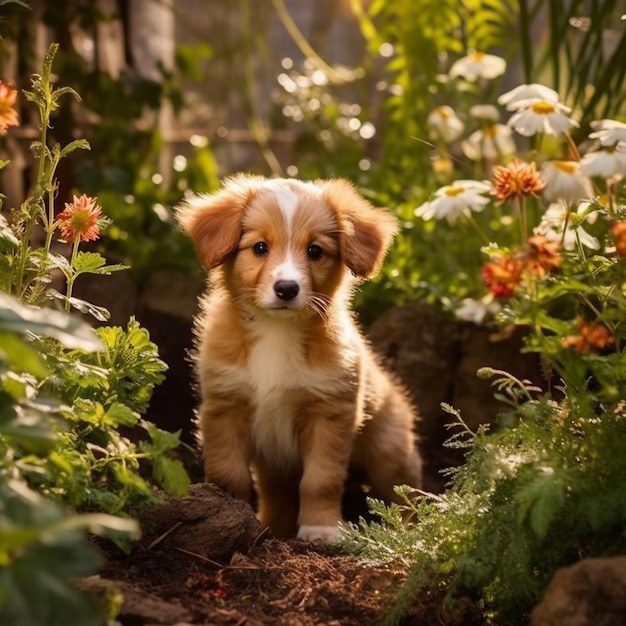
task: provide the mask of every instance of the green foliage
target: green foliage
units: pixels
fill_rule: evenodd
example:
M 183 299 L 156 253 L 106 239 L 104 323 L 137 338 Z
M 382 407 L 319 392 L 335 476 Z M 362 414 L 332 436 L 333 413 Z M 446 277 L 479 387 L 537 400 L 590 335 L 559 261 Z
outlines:
M 402 523 L 402 507 L 386 508 L 378 502 L 372 509 L 382 518 L 381 522 L 348 531 L 348 548 L 374 559 L 398 559 L 411 564 L 411 573 L 388 623 L 397 623 L 419 593 L 445 589 L 447 601 L 452 603 L 469 594 L 480 605 L 488 623 L 521 623 L 525 620 L 556 569 L 586 556 L 620 555 L 626 547 L 622 529 L 626 518 L 626 491 L 620 477 L 626 469 L 625 458 L 626 415 L 623 404 L 606 407 L 601 416 L 588 412 L 572 397 L 559 404 L 544 395 L 519 407 L 517 426 L 492 432 L 480 431 L 467 440 L 467 463 L 453 474 L 451 487 L 441 496 L 408 494 L 409 508 L 419 521 L 406 527 Z
M 73 281 L 85 274 L 106 274 L 126 268 L 121 265 L 108 265 L 99 253 L 79 251 L 80 243 L 97 238 L 106 223 L 93 199 L 83 195 L 57 216 L 55 200 L 59 182 L 55 174 L 60 161 L 86 143 L 76 139 L 64 147 L 47 140 L 51 117 L 64 93 L 79 97 L 72 89 L 51 87 L 52 66 L 57 46 L 52 44 L 45 59 L 43 74 L 33 76 L 32 89 L 24 94 L 40 111 L 41 139 L 33 145 L 39 172 L 31 193 L 19 209 L 12 212 L 11 221 L 0 219 L 0 396 L 0 621 L 18 626 L 33 626 L 41 624 L 94 625 L 103 623 L 101 612 L 71 586 L 75 578 L 96 571 L 101 562 L 86 538 L 87 532 L 107 536 L 123 547 L 139 534 L 135 521 L 107 514 L 128 514 L 136 504 L 155 500 L 155 483 L 174 494 L 184 494 L 190 482 L 180 461 L 168 456 L 180 446 L 179 433 L 167 433 L 142 419 L 154 389 L 163 379 L 166 368 L 146 331 L 132 318 L 126 329 L 105 326 L 95 331 L 77 318 L 66 315 L 71 308 L 94 315 L 99 321 L 108 319 L 108 311 L 72 297 Z M 55 268 L 66 278 L 66 294 L 58 293 L 49 286 Z M 59 231 L 68 247 L 64 254 L 50 252 L 53 238 Z M 42 247 L 35 247 L 31 235 L 41 226 L 46 238 Z M 65 312 L 39 306 L 62 301 Z M 129 436 L 143 431 L 143 442 L 135 443 Z M 151 480 L 143 476 L 151 469 Z
M 449 446 L 466 449 L 465 465 L 448 471 L 450 482 L 443 495 L 404 491 L 406 507 L 370 503 L 381 522 L 347 530 L 345 546 L 369 558 L 410 564 L 410 575 L 387 622 L 398 623 L 421 594 L 444 595 L 450 605 L 471 599 L 482 612 L 485 623 L 525 623 L 556 569 L 585 557 L 623 554 L 626 546 L 623 530 L 626 514 L 626 492 L 621 478 L 626 468 L 626 294 L 626 213 L 623 163 L 601 173 L 589 164 L 619 148 L 617 136 L 601 145 L 584 138 L 578 147 L 573 139 L 577 127 L 546 133 L 514 127 L 530 139 L 486 156 L 484 134 L 478 151 L 466 149 L 470 133 L 490 128 L 495 133 L 494 120 L 474 119 L 470 106 L 494 100 L 491 81 L 450 75 L 429 88 L 446 97 L 465 130 L 454 139 L 433 134 L 431 180 L 441 186 L 433 196 L 425 186 L 406 187 L 399 211 L 406 224 L 386 271 L 372 293 L 384 297 L 389 282 L 434 299 L 467 320 L 497 322 L 504 330 L 518 324 L 528 332 L 524 350 L 538 353 L 547 378 L 540 389 L 503 371 L 482 367 L 477 375 L 493 380 L 496 396 L 506 404 L 497 429 L 471 432 L 453 407 L 444 407 L 454 418 Z M 589 60 L 601 65 L 606 52 L 592 43 L 615 15 L 614 3 L 595 6 L 582 50 L 570 44 L 572 18 L 583 8 L 576 2 L 557 16 L 557 2 L 550 3 L 552 24 L 559 23 L 565 44 L 546 51 L 546 59 L 564 51 L 570 62 L 566 98 L 581 126 L 616 112 L 625 95 L 622 88 L 612 93 L 603 71 L 597 72 L 598 85 L 590 86 Z M 584 148 L 589 178 L 573 196 L 571 186 L 556 191 L 545 166 L 564 159 L 578 172 Z M 483 181 L 481 203 L 469 194 L 456 206 L 452 200 L 464 192 L 469 179 Z M 524 193 L 512 156 L 527 158 L 524 183 L 539 186 Z M 522 37 L 530 37 L 529 27 L 537 15 L 528 15 L 528 3 L 522 3 Z M 584 92 L 594 94 L 594 106 L 589 110 L 578 80 L 586 80 Z M 515 193 L 502 182 L 510 175 L 520 185 Z M 540 69 L 529 56 L 528 81 Z M 621 127 L 617 121 L 597 123 L 594 128 Z M 610 53 L 622 49 L 623 34 Z M 393 199 L 393 191 L 379 197 Z M 583 71 L 575 77 L 579 61 Z
M 45 335 L 69 349 L 89 351 L 102 347 L 89 327 L 60 313 L 26 307 L 4 294 L 0 294 L 0 617 L 3 623 L 19 626 L 34 626 L 38 624 L 74 624 L 78 626 L 103 623 L 98 610 L 71 585 L 73 578 L 95 572 L 100 564 L 98 555 L 86 540 L 85 531 L 107 536 L 119 541 L 137 536 L 138 528 L 134 521 L 102 514 L 78 515 L 66 509 L 68 499 L 63 496 L 58 504 L 33 490 L 26 479 L 34 473 L 40 480 L 47 475 L 40 463 L 58 454 L 61 406 L 56 399 L 41 393 L 38 382 L 51 375 L 47 363 L 28 337 Z

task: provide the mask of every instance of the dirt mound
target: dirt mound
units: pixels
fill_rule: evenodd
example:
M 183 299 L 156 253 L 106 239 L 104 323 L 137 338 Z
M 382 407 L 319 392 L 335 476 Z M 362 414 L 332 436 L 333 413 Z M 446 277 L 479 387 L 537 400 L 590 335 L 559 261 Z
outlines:
M 193 485 L 189 496 L 182 498 L 165 498 L 162 504 L 145 509 L 140 516 L 144 532 L 142 540 L 134 545 L 131 554 L 125 554 L 110 544 L 103 546 L 106 563 L 100 575 L 83 581 L 83 589 L 109 603 L 116 598 L 122 604 L 117 619 L 123 626 L 171 626 L 204 625 L 367 626 L 380 623 L 390 609 L 407 575 L 407 568 L 400 565 L 388 566 L 371 564 L 326 545 L 296 540 L 280 541 L 260 531 L 251 507 L 229 497 L 213 486 Z M 442 596 L 418 599 L 405 624 L 472 624 L 469 614 L 448 616 L 442 609 Z

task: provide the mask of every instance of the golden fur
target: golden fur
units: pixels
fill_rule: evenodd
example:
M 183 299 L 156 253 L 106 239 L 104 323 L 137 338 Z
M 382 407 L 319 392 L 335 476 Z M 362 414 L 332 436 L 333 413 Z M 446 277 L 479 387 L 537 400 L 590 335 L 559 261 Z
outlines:
M 211 274 L 211 285 L 197 321 L 197 369 L 202 398 L 199 410 L 199 436 L 203 444 L 205 479 L 221 486 L 238 498 L 250 500 L 256 488 L 260 521 L 276 535 L 331 540 L 339 537 L 342 492 L 350 464 L 365 470 L 375 495 L 391 501 L 395 484 L 421 485 L 421 464 L 413 436 L 414 412 L 403 390 L 383 370 L 354 322 L 349 303 L 356 279 L 375 276 L 398 226 L 394 217 L 364 200 L 346 180 L 307 182 L 240 175 L 227 180 L 223 189 L 214 194 L 194 196 L 177 208 L 177 218 L 194 243 L 198 256 Z

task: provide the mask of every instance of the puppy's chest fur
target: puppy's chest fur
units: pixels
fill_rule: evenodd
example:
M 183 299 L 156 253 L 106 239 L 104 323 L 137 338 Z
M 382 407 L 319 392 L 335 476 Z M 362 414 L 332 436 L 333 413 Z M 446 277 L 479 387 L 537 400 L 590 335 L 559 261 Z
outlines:
M 348 347 L 342 349 L 326 337 L 307 337 L 298 324 L 291 324 L 282 319 L 262 322 L 251 322 L 247 361 L 245 366 L 230 371 L 230 382 L 238 385 L 240 393 L 244 394 L 253 407 L 251 430 L 253 448 L 255 452 L 276 463 L 291 465 L 299 461 L 298 432 L 310 416 L 311 406 L 320 403 L 343 403 L 350 397 L 357 365 L 357 351 Z M 311 362 L 311 351 L 315 352 L 317 362 Z

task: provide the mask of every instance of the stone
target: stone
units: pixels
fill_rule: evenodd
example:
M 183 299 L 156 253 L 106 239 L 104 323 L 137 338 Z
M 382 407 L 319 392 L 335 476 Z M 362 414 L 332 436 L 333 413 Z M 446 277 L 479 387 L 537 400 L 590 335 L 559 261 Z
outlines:
M 626 555 L 617 557 L 585 559 L 573 565 L 559 569 L 555 574 L 548 587 L 541 602 L 533 610 L 531 617 L 531 626 L 614 626 L 626 623 Z
M 141 508 L 137 513 L 143 532 L 140 544 L 143 550 L 161 549 L 168 551 L 175 549 L 193 554 L 216 562 L 227 563 L 236 552 L 246 553 L 262 532 L 260 524 L 251 506 L 247 503 L 233 498 L 213 484 L 192 484 L 188 496 L 178 497 L 164 496 L 161 503 Z
M 520 328 L 508 333 L 497 332 L 496 329 L 456 320 L 435 307 L 420 302 L 392 308 L 375 321 L 367 332 L 373 346 L 389 369 L 395 372 L 408 391 L 420 417 L 416 429 L 424 462 L 424 489 L 439 493 L 447 482 L 441 471 L 463 463 L 463 452 L 443 445 L 452 433 L 447 427 L 455 419 L 441 408 L 441 403 L 449 404 L 459 411 L 463 419 L 474 432 L 479 425 L 495 423 L 498 414 L 508 407 L 494 396 L 494 390 L 489 381 L 480 380 L 476 374 L 480 367 L 490 367 L 507 371 L 518 377 L 538 384 L 543 380 L 538 360 L 535 354 L 521 354 L 523 332 Z

